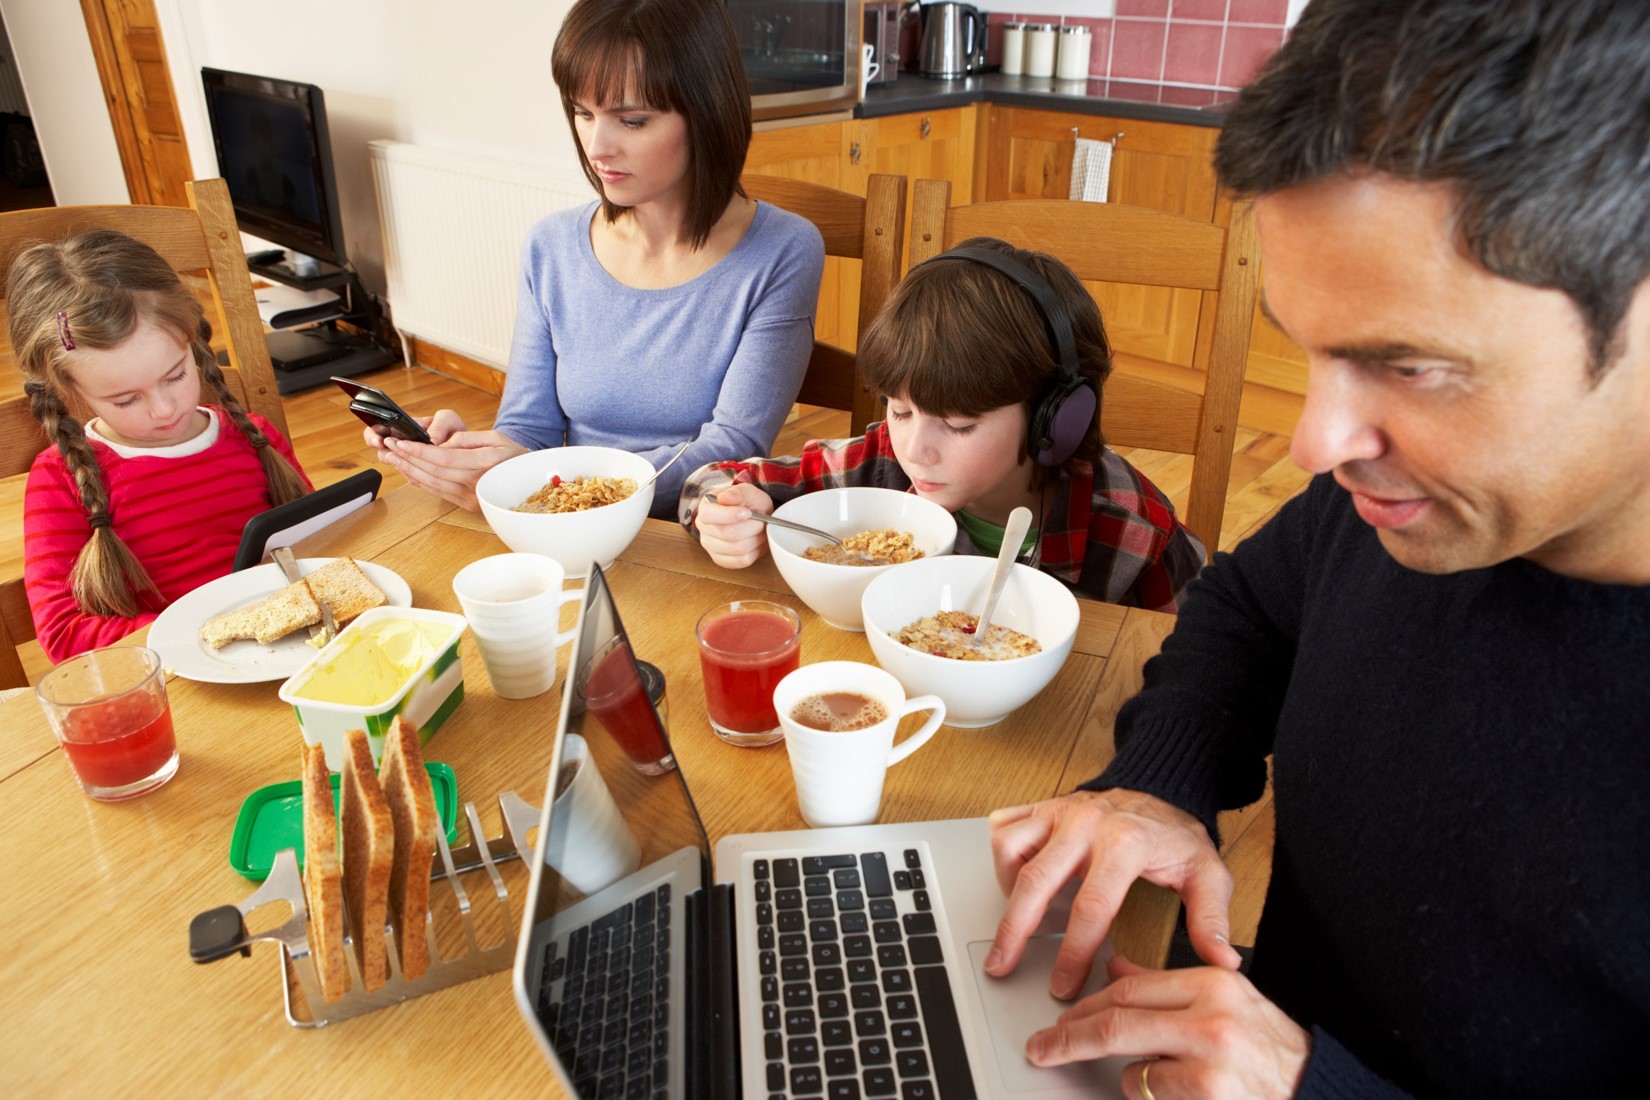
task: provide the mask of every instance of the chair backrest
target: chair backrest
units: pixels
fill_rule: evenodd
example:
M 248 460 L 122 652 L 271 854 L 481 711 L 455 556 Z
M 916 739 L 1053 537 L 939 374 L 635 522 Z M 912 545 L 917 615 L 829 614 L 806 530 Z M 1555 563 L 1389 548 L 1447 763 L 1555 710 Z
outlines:
M 226 345 L 231 365 L 224 370 L 227 382 L 245 407 L 265 417 L 289 435 L 227 187 L 222 179 L 206 179 L 185 184 L 191 207 L 125 206 L 45 207 L 0 214 L 0 273 L 7 272 L 17 255 L 32 245 L 98 227 L 113 228 L 148 243 L 175 268 L 190 286 L 206 290 L 215 309 L 214 335 Z M 24 474 L 47 442 L 24 397 L 17 393 L 0 396 L 0 479 Z M 0 688 L 27 683 L 15 647 L 36 636 L 20 576 L 0 577 Z M 0 299 L 5 281 L 0 276 Z
M 871 174 L 865 198 L 821 185 L 779 177 L 747 174 L 740 181 L 748 195 L 811 220 L 822 234 L 826 255 L 860 260 L 858 330 L 860 334 L 882 308 L 899 278 L 907 180 L 901 175 Z M 875 395 L 858 379 L 854 353 L 817 341 L 798 400 L 806 404 L 849 410 L 853 432 L 859 435 L 870 421 L 880 418 L 880 405 Z
M 1100 428 L 1108 444 L 1192 455 L 1193 469 L 1188 505 L 1182 519 L 1212 553 L 1218 549 L 1256 292 L 1257 252 L 1249 204 L 1234 205 L 1230 229 L 1143 207 L 1063 200 L 1017 200 L 950 206 L 948 181 L 920 180 L 914 184 L 910 258 L 912 267 L 973 236 L 991 236 L 1059 258 L 1085 280 L 1219 292 L 1207 359 L 1208 368 L 1201 394 L 1116 369 L 1105 382 Z

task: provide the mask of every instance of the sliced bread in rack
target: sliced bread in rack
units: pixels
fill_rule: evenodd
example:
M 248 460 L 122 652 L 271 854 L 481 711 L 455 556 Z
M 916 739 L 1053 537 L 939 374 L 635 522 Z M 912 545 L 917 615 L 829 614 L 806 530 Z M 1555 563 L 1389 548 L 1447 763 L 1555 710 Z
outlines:
M 345 758 L 340 777 L 344 888 L 350 926 L 361 967 L 364 990 L 372 992 L 383 986 L 388 976 L 385 930 L 395 845 L 395 826 L 393 814 L 375 771 L 367 735 L 362 729 L 345 732 Z
M 429 911 L 432 862 L 435 858 L 440 821 L 429 777 L 423 766 L 418 730 L 398 715 L 387 732 L 379 777 L 393 817 L 396 842 L 390 886 L 390 908 L 398 934 L 402 972 L 408 980 L 423 976 L 430 963 L 426 926 Z
M 349 989 L 350 981 L 345 951 L 343 875 L 339 853 L 335 810 L 324 750 L 320 745 L 304 745 L 302 752 L 302 793 L 305 859 L 303 874 L 305 896 L 309 912 L 309 945 L 325 1002 L 337 1001 Z

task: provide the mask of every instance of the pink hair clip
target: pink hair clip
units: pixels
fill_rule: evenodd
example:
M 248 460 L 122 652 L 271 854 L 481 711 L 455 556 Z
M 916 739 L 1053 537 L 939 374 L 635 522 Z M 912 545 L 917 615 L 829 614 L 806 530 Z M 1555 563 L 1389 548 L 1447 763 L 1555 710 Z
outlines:
M 71 335 L 66 311 L 59 310 L 56 314 L 56 321 L 63 350 L 68 351 L 75 351 L 76 345 Z

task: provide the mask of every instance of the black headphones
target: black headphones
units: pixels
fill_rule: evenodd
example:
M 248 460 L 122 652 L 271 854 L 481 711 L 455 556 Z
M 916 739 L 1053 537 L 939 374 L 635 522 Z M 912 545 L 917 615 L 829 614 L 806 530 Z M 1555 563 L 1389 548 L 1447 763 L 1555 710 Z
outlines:
M 1070 316 L 1053 289 L 1038 273 L 1019 261 L 1002 253 L 978 247 L 958 247 L 935 256 L 924 264 L 950 259 L 962 259 L 984 264 L 1011 278 L 1033 301 L 1042 318 L 1061 372 L 1031 404 L 1029 420 L 1029 450 L 1038 463 L 1047 467 L 1057 467 L 1072 456 L 1097 416 L 1100 395 L 1091 381 L 1079 370 Z

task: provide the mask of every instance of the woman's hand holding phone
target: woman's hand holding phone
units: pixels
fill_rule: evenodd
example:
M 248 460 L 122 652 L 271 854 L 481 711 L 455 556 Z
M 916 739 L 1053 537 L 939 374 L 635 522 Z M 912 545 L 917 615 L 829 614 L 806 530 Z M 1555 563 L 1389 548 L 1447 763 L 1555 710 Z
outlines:
M 382 436 L 370 427 L 363 432 L 368 446 L 381 451 L 381 460 L 398 470 L 411 482 L 467 510 L 479 511 L 474 488 L 481 475 L 494 466 L 527 450 L 497 431 L 467 431 L 461 417 L 454 410 L 442 409 L 429 418 L 414 417 L 430 435 L 432 443 L 426 444 Z

